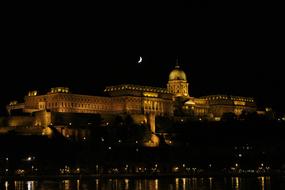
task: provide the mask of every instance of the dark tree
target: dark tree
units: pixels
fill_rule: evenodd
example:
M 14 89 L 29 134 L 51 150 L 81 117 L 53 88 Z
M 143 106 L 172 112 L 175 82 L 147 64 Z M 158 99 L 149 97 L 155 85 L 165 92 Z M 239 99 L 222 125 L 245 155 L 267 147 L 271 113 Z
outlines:
M 236 121 L 237 119 L 237 118 L 236 114 L 235 114 L 231 112 L 226 112 L 225 114 L 224 112 L 221 118 L 221 121 L 227 121 L 225 122 L 230 121 Z

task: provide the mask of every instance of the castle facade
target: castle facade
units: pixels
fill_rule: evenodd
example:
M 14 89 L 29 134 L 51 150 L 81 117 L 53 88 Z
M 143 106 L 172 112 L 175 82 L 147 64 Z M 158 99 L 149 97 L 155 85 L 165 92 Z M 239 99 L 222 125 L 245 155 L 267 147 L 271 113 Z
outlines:
M 34 125 L 41 125 L 46 126 L 53 122 L 52 114 L 69 113 L 91 114 L 112 115 L 120 114 L 139 115 L 145 115 L 152 114 L 158 116 L 172 116 L 179 115 L 195 117 L 202 119 L 206 118 L 212 120 L 220 120 L 223 114 L 229 112 L 239 115 L 244 111 L 256 111 L 256 104 L 253 98 L 236 96 L 220 95 L 210 95 L 197 98 L 193 97 L 189 94 L 189 85 L 186 74 L 177 64 L 174 69 L 170 72 L 168 81 L 167 88 L 163 88 L 130 84 L 124 84 L 113 86 L 107 86 L 104 91 L 107 96 L 100 96 L 86 95 L 71 93 L 68 87 L 60 87 L 52 88 L 47 94 L 39 94 L 38 91 L 30 91 L 25 97 L 23 102 L 12 101 L 7 107 L 8 113 L 12 116 L 15 111 L 31 114 L 35 116 Z M 16 125 L 13 121 L 10 125 Z

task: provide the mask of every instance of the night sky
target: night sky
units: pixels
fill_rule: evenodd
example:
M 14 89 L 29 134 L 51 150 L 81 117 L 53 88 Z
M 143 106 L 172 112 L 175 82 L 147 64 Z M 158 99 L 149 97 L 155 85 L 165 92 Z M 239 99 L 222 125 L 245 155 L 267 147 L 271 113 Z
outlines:
M 108 18 L 97 13 L 88 12 L 82 16 L 60 13 L 50 12 L 22 15 L 6 15 L 7 23 L 3 24 L 1 67 L 1 83 L 0 116 L 5 113 L 5 105 L 11 100 L 21 100 L 29 90 L 38 90 L 43 93 L 56 86 L 68 86 L 72 92 L 85 94 L 100 95 L 106 85 L 129 83 L 165 87 L 167 82 L 169 73 L 175 65 L 177 54 L 182 69 L 186 72 L 190 86 L 190 95 L 196 97 L 213 94 L 228 94 L 255 97 L 260 105 L 271 106 L 279 111 L 285 111 L 284 75 L 280 65 L 284 62 L 283 51 L 280 47 L 284 41 L 282 25 L 277 11 L 260 10 L 267 5 L 258 6 L 253 12 L 250 8 L 239 9 L 241 5 L 231 9 L 221 11 L 220 3 L 210 4 L 206 1 L 200 1 L 187 9 L 183 7 L 179 18 L 159 16 L 151 19 L 144 19 L 144 22 L 133 20 L 126 20 L 130 15 L 122 18 L 114 17 Z M 202 11 L 193 14 L 187 13 L 197 7 Z M 145 17 L 146 13 L 136 12 L 136 16 Z M 143 62 L 138 64 L 139 55 L 143 57 Z M 163 13 L 168 12 L 166 8 Z M 80 13 L 85 13 L 81 9 Z

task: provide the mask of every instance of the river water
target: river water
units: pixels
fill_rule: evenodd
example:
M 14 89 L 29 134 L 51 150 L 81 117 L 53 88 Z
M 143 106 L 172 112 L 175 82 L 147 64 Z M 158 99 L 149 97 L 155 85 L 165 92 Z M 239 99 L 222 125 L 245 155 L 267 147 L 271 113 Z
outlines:
M 29 181 L 2 181 L 1 184 L 0 189 L 9 190 L 7 189 L 20 190 L 285 190 L 285 177 L 252 177 L 248 178 L 238 177 L 231 177 L 227 178 L 171 178 L 149 179 L 99 179 L 77 180 L 51 180 Z

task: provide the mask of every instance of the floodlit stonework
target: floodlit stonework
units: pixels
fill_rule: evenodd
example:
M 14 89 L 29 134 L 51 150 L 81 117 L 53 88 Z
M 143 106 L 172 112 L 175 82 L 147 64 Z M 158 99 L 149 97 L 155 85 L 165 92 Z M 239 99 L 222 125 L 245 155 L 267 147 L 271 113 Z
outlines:
M 37 91 L 30 91 L 24 99 L 24 102 L 20 103 L 16 101 L 12 101 L 7 107 L 7 111 L 11 116 L 15 112 L 27 113 L 35 116 L 31 125 L 46 126 L 53 122 L 53 113 L 72 113 L 89 114 L 112 115 L 132 115 L 136 118 L 140 118 L 138 122 L 146 122 L 144 116 L 151 114 L 158 116 L 179 116 L 213 120 L 220 120 L 224 113 L 229 112 L 239 115 L 244 111 L 256 111 L 256 105 L 253 98 L 245 97 L 222 95 L 212 95 L 196 98 L 189 95 L 189 85 L 186 74 L 177 64 L 174 69 L 170 73 L 167 88 L 163 88 L 130 84 L 124 84 L 113 86 L 107 86 L 104 91 L 107 96 L 102 96 L 84 95 L 73 93 L 66 87 L 60 87 L 52 88 L 47 94 L 41 94 Z M 18 125 L 22 122 L 18 119 L 13 118 L 10 123 L 12 125 Z M 29 121 L 29 118 L 24 118 L 25 124 Z

